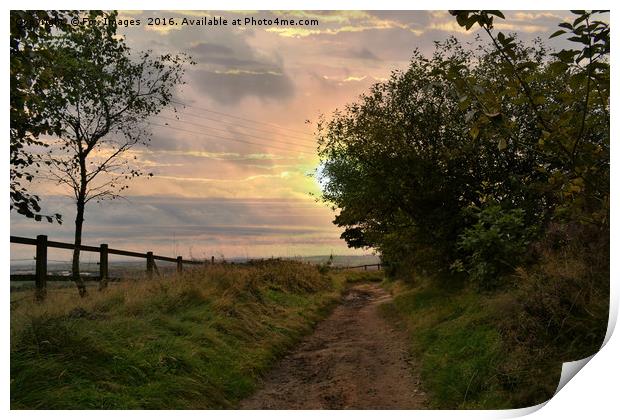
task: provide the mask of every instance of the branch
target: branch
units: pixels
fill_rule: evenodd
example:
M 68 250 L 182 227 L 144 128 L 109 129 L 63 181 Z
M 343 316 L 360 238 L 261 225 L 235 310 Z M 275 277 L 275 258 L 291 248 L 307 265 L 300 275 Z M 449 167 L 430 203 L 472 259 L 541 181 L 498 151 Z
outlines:
M 584 132 L 587 114 L 588 114 L 588 108 L 590 93 L 590 88 L 592 67 L 592 63 L 593 63 L 591 50 L 592 46 L 591 39 L 591 32 L 589 26 L 589 20 L 590 19 L 586 18 L 586 27 L 588 30 L 588 47 L 590 51 L 589 64 L 587 70 L 586 94 L 584 100 L 583 110 L 580 127 L 577 138 L 574 143 L 571 156 L 572 156 L 573 165 L 575 159 L 578 146 L 582 138 Z
M 87 182 L 91 181 L 101 172 L 105 170 L 109 163 L 116 159 L 119 155 L 128 150 L 135 145 L 135 141 L 134 143 L 125 143 L 122 145 L 113 153 L 101 164 L 97 168 L 91 172 L 87 174 Z
M 552 131 L 547 122 L 543 119 L 538 106 L 533 99 L 530 87 L 522 78 L 511 59 L 509 58 L 493 36 L 489 28 L 481 25 L 490 38 L 504 60 L 510 65 L 526 96 L 531 107 L 532 107 L 539 122 L 546 131 L 550 132 Z M 570 157 L 573 155 L 571 153 L 562 142 L 556 139 L 556 142 L 565 153 Z

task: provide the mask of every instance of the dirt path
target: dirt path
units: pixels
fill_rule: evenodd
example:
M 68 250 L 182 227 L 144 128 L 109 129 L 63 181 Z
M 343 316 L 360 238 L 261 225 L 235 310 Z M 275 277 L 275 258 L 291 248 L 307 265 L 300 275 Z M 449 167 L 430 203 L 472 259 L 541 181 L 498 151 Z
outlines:
M 342 302 L 327 319 L 320 323 L 314 332 L 309 336 L 290 354 L 281 360 L 265 379 L 262 388 L 241 403 L 241 409 L 419 409 L 425 407 L 425 395 L 419 388 L 419 379 L 408 358 L 406 338 L 382 318 L 378 311 L 379 304 L 391 300 L 391 296 L 375 284 L 360 284 L 352 287 L 344 294 Z

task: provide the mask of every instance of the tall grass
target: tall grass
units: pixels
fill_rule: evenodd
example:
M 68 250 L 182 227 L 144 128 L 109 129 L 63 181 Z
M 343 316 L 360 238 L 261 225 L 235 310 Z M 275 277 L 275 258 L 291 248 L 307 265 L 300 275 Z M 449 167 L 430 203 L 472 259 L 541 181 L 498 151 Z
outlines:
M 77 409 L 97 408 L 162 409 L 232 408 L 253 390 L 257 379 L 279 356 L 323 317 L 330 306 L 339 296 L 345 282 L 344 274 L 321 274 L 315 266 L 288 261 L 270 261 L 252 266 L 215 265 L 152 281 L 126 281 L 80 300 L 76 293 L 52 292 L 45 303 L 38 304 L 29 299 L 18 300 L 11 309 L 11 408 Z

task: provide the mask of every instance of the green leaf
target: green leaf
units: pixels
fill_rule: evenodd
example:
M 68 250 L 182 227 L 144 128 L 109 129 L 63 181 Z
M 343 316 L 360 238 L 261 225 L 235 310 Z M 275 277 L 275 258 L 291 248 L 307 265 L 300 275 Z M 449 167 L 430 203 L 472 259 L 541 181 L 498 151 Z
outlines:
M 478 126 L 474 126 L 470 128 L 469 133 L 472 138 L 475 139 L 478 137 L 480 131 Z
M 499 141 L 498 145 L 498 149 L 499 151 L 503 151 L 507 147 L 507 143 L 506 139 L 502 137 Z
M 505 19 L 505 17 L 503 13 L 501 11 L 497 10 L 490 10 L 486 12 L 489 14 L 494 15 L 502 19 Z
M 584 14 L 578 18 L 574 20 L 573 25 L 574 27 L 578 25 L 585 20 L 588 16 L 588 14 Z
M 552 71 L 559 72 L 564 72 L 568 69 L 568 65 L 565 63 L 561 61 L 555 61 L 549 65 L 549 67 Z
M 559 30 L 555 32 L 549 37 L 550 39 L 566 33 L 567 32 L 563 30 Z
M 477 15 L 473 15 L 467 19 L 466 22 L 465 26 L 466 30 L 469 30 L 477 21 L 479 24 L 479 18 Z

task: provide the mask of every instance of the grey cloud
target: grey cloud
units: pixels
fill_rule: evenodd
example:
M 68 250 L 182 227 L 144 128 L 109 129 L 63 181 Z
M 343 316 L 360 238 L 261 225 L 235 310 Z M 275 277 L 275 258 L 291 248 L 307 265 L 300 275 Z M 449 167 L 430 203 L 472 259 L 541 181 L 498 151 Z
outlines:
M 239 58 L 236 54 L 234 49 L 225 45 L 210 43 L 200 43 L 193 46 L 189 49 L 189 52 L 196 61 L 202 64 L 206 64 L 217 65 L 227 67 L 238 67 L 255 69 L 262 67 L 273 67 L 271 64 L 262 62 L 252 58 Z M 251 51 L 244 49 L 243 53 L 246 54 L 251 53 Z
M 198 69 L 194 70 L 191 75 L 194 86 L 201 92 L 206 94 L 222 104 L 229 105 L 236 104 L 246 97 L 257 97 L 263 99 L 287 99 L 293 96 L 295 88 L 292 80 L 286 75 L 282 65 L 282 58 L 276 55 L 267 55 L 253 49 L 246 41 L 243 34 L 237 34 L 230 31 L 220 31 L 215 39 L 195 44 L 188 50 L 198 64 Z
M 336 49 L 331 50 L 327 50 L 326 53 L 335 57 L 341 57 L 361 60 L 374 61 L 381 61 L 381 58 L 379 57 L 369 49 L 367 47 L 355 48 L 347 45 Z
M 368 60 L 380 60 L 380 58 L 367 48 L 362 48 L 360 49 L 351 51 L 351 56 L 357 58 Z
M 242 72 L 234 73 L 218 72 L 206 70 L 197 70 L 192 72 L 192 82 L 200 91 L 210 96 L 218 102 L 225 105 L 233 105 L 239 103 L 243 98 L 252 96 L 264 99 L 287 99 L 292 97 L 295 89 L 292 81 L 288 76 L 274 72 Z
M 195 68 L 188 72 L 192 88 L 223 105 L 237 105 L 243 98 L 252 97 L 268 100 L 283 100 L 291 98 L 296 90 L 293 81 L 286 73 L 283 63 L 284 59 L 278 55 L 278 51 L 270 50 L 265 51 L 258 47 L 254 47 L 247 41 L 254 36 L 254 31 L 250 30 L 241 31 L 231 27 L 223 27 L 212 30 L 199 32 L 194 28 L 189 27 L 176 31 L 172 31 L 160 39 L 137 42 L 140 37 L 131 37 L 138 49 L 152 48 L 160 52 L 168 50 L 188 52 L 197 64 Z M 167 45 L 160 45 L 163 41 Z
M 229 55 L 233 54 L 233 49 L 228 46 L 210 43 L 201 43 L 191 47 L 189 51 L 193 53 L 199 54 L 203 56 L 218 55 Z

